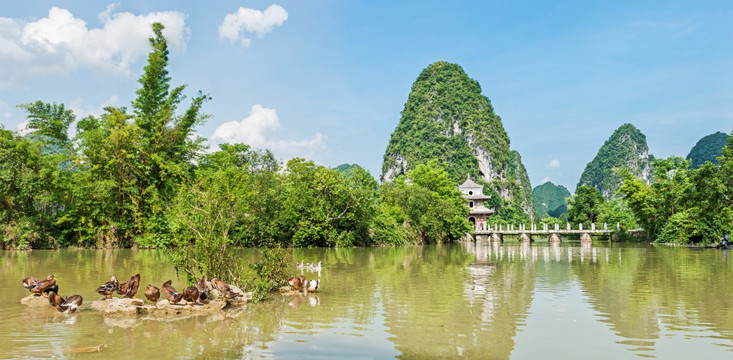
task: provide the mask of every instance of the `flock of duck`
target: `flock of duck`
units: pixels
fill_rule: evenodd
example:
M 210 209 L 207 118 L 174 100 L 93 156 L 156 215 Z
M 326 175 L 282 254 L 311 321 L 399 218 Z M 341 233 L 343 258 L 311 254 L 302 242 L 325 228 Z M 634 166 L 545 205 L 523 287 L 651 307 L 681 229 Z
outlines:
M 26 278 L 22 281 L 25 288 L 34 294 L 43 296 L 49 299 L 49 303 L 60 312 L 71 313 L 75 312 L 82 303 L 83 299 L 81 295 L 73 295 L 63 298 L 58 294 L 59 288 L 53 274 L 49 274 L 44 281 L 32 276 Z M 167 281 L 161 285 L 164 295 L 170 304 L 179 303 L 182 299 L 188 305 L 193 306 L 197 303 L 206 304 L 210 303 L 209 284 L 204 275 L 201 280 L 194 286 L 187 287 L 180 293 L 171 285 L 172 280 Z M 126 282 L 120 283 L 114 274 L 110 280 L 98 287 L 96 291 L 107 298 L 111 298 L 114 293 L 121 295 L 125 298 L 135 298 L 139 290 L 140 274 L 136 274 Z M 212 288 L 217 289 L 225 299 L 229 300 L 242 295 L 233 291 L 227 283 L 217 278 L 212 278 L 210 282 Z M 145 296 L 150 303 L 156 303 L 160 297 L 161 291 L 158 287 L 149 284 L 145 291 Z
M 320 285 L 320 277 L 321 272 L 322 268 L 322 263 L 320 260 L 317 264 L 313 263 L 304 264 L 304 261 L 301 261 L 297 266 L 298 269 L 301 270 L 301 275 L 297 277 L 291 277 L 288 279 L 288 283 L 292 289 L 296 291 L 313 292 L 317 291 Z M 318 272 L 319 279 L 315 280 L 316 279 L 307 280 L 303 274 L 303 270 L 306 270 L 310 272 Z

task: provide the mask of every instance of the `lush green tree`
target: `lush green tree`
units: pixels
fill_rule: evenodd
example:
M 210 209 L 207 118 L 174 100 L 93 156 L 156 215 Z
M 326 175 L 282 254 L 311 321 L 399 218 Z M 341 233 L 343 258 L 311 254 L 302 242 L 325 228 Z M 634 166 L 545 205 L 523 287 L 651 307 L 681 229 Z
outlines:
M 679 157 L 671 157 L 667 159 L 655 159 L 653 163 L 654 170 L 651 184 L 647 185 L 642 179 L 636 178 L 629 172 L 624 170 L 618 171 L 625 181 L 618 192 L 624 195 L 627 204 L 649 236 L 658 241 L 662 229 L 672 215 L 685 209 L 687 199 L 685 195 L 689 188 L 688 168 L 689 162 Z
M 605 203 L 606 201 L 602 194 L 595 187 L 589 186 L 580 186 L 572 197 L 567 199 L 569 217 L 568 221 L 573 224 L 581 223 L 587 228 L 592 223 L 597 222 L 600 211 L 599 207 Z
M 66 109 L 63 104 L 50 104 L 39 101 L 32 103 L 17 105 L 26 112 L 26 119 L 29 121 L 27 127 L 33 130 L 36 134 L 44 136 L 65 146 L 69 143 L 69 127 L 75 120 L 75 116 L 70 109 Z
M 465 205 L 463 197 L 456 184 L 451 181 L 444 167 L 438 165 L 436 160 L 417 166 L 407 174 L 407 178 L 401 177 L 390 183 L 383 184 L 380 190 L 380 199 L 391 216 L 406 229 L 406 238 L 417 243 L 435 243 L 460 239 L 472 229 L 466 220 L 469 210 Z
M 347 246 L 371 243 L 369 232 L 369 222 L 375 211 L 376 203 L 374 202 L 377 182 L 365 171 L 357 169 L 348 177 L 334 170 L 316 165 L 312 162 L 297 158 L 289 161 L 285 169 L 282 209 L 283 229 L 283 238 L 296 246 Z
M 638 228 L 638 223 L 632 212 L 628 207 L 623 199 L 616 198 L 608 201 L 605 201 L 597 206 L 598 215 L 597 219 L 598 223 L 597 226 L 606 223 L 609 229 L 615 229 L 618 223 L 622 230 Z
M 282 200 L 283 184 L 282 176 L 278 174 L 279 164 L 270 150 L 256 151 L 244 144 L 221 144 L 219 151 L 207 155 L 202 158 L 196 174 L 197 178 L 216 171 L 233 172 L 240 183 L 242 199 L 240 211 L 242 214 L 233 225 L 232 238 L 235 244 L 246 246 L 270 246 L 278 242 L 282 229 L 282 223 L 280 217 L 280 209 Z
M 54 235 L 55 226 L 54 221 L 58 214 L 63 212 L 63 199 L 59 195 L 63 193 L 59 187 L 58 175 L 59 171 L 55 164 L 41 154 L 41 143 L 32 141 L 7 130 L 0 128 L 0 246 L 5 247 L 19 248 L 53 246 L 57 245 Z
M 241 281 L 245 268 L 232 251 L 231 232 L 238 219 L 243 216 L 245 195 L 244 178 L 246 173 L 235 171 L 220 170 L 202 174 L 193 183 L 182 185 L 172 207 L 170 217 L 173 246 L 170 252 L 172 262 L 178 272 L 185 274 L 191 284 L 203 275 L 220 278 L 226 281 L 235 282 Z

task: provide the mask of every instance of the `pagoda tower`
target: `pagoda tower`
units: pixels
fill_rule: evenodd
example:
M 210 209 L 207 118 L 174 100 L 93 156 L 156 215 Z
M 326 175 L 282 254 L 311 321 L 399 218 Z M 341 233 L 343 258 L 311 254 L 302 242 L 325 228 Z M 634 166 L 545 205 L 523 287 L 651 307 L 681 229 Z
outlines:
M 487 216 L 494 214 L 495 210 L 484 207 L 484 201 L 488 200 L 492 197 L 483 194 L 483 186 L 472 181 L 469 174 L 465 182 L 457 187 L 463 193 L 470 211 L 466 221 L 472 222 L 476 231 L 487 230 L 488 228 L 486 220 Z

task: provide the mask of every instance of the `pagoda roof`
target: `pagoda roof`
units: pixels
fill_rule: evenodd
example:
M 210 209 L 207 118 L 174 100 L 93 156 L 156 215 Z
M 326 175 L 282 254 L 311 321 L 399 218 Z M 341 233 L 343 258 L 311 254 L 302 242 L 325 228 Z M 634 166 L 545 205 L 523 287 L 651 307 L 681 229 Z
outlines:
M 473 195 L 465 196 L 465 199 L 470 200 L 487 200 L 491 198 L 491 196 L 489 196 L 481 194 L 475 194 Z
M 470 174 L 468 174 L 466 179 L 463 184 L 459 185 L 459 188 L 483 188 L 483 186 L 476 183 L 470 178 Z
M 489 215 L 494 214 L 494 210 L 483 207 L 478 208 L 478 207 L 472 209 L 469 214 L 472 215 L 485 214 Z

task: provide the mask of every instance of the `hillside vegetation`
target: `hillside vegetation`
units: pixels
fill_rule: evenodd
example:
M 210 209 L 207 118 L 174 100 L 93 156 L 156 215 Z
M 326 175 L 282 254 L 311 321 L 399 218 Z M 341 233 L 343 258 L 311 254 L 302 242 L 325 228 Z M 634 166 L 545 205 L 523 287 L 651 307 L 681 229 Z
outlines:
M 610 199 L 616 196 L 617 191 L 623 183 L 623 178 L 613 170 L 626 168 L 633 176 L 641 178 L 645 182 L 649 181 L 651 174 L 651 161 L 645 135 L 633 125 L 627 123 L 618 128 L 605 142 L 592 161 L 588 163 L 577 186 L 592 186 L 599 190 L 606 199 Z
M 563 214 L 568 215 L 566 199 L 571 196 L 571 194 L 568 189 L 561 185 L 556 185 L 548 181 L 543 184 L 538 186 L 533 189 L 533 196 L 537 217 L 541 219 L 548 215 L 555 218 L 559 218 Z
M 726 145 L 728 140 L 728 135 L 722 132 L 716 132 L 716 133 L 708 135 L 700 139 L 685 158 L 691 161 L 690 167 L 694 169 L 708 161 L 712 162 L 713 164 L 718 165 L 719 163 L 717 158 L 723 154 L 723 149 Z
M 452 181 L 457 184 L 465 180 L 467 174 L 479 181 L 483 180 L 490 188 L 486 190 L 489 195 L 497 195 L 502 201 L 499 207 L 508 211 L 525 213 L 525 217 L 534 214 L 534 208 L 529 179 L 519 154 L 511 152 L 509 138 L 503 127 L 500 117 L 496 115 L 489 99 L 482 94 L 480 84 L 468 76 L 459 65 L 443 62 L 436 62 L 424 69 L 414 83 L 398 124 L 391 136 L 389 144 L 385 152 L 382 170 L 382 180 L 389 182 L 419 165 L 435 160 L 445 165 Z M 498 215 L 503 215 L 500 209 Z

